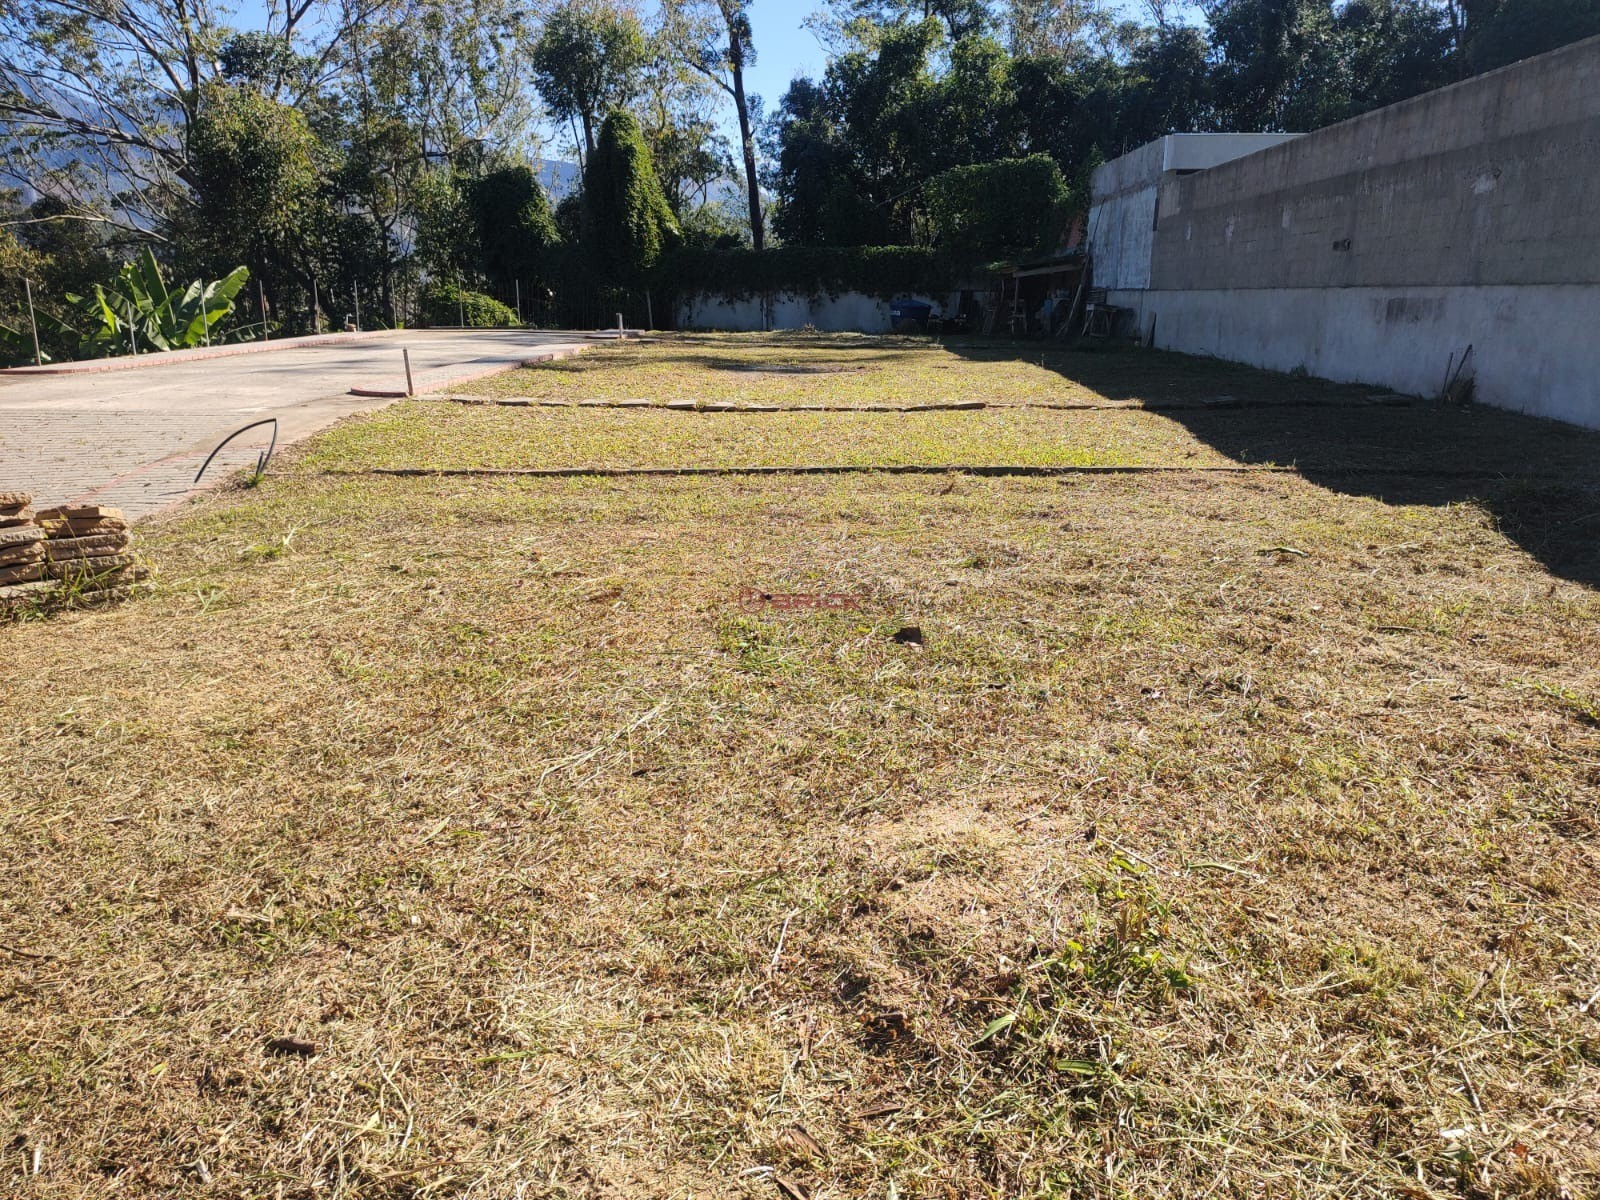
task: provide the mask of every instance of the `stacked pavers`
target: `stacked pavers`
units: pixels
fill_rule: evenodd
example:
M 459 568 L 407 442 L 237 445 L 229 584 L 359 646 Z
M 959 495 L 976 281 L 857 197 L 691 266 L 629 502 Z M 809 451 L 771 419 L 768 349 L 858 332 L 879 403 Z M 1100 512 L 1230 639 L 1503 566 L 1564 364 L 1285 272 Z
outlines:
M 129 549 L 128 524 L 121 510 L 94 505 L 69 505 L 33 512 L 29 495 L 17 492 L 0 492 L 0 611 L 44 600 L 63 599 L 98 601 L 122 598 L 142 573 Z
M 19 492 L 0 492 L 0 605 L 31 599 L 50 589 L 51 585 L 46 579 L 46 531 L 35 524 L 31 495 Z
M 137 566 L 129 550 L 128 524 L 121 510 L 97 505 L 68 505 L 39 511 L 35 520 L 48 536 L 45 542 L 45 577 L 65 583 L 74 596 L 86 599 L 115 599 L 125 595 L 127 587 L 136 580 Z

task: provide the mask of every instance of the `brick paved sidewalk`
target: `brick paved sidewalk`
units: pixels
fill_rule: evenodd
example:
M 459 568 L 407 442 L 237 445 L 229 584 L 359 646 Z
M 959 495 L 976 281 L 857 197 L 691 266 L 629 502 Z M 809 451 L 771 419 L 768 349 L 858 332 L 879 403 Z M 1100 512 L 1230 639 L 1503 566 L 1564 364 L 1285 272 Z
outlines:
M 194 476 L 212 449 L 229 433 L 247 423 L 255 414 L 236 414 L 198 422 L 194 413 L 178 410 L 100 411 L 10 410 L 0 414 L 0 480 L 32 491 L 39 505 L 89 501 L 121 508 L 131 517 L 145 515 L 182 500 L 192 489 Z M 221 480 L 236 468 L 253 465 L 271 436 L 270 427 L 262 427 L 229 444 L 207 470 L 207 479 Z

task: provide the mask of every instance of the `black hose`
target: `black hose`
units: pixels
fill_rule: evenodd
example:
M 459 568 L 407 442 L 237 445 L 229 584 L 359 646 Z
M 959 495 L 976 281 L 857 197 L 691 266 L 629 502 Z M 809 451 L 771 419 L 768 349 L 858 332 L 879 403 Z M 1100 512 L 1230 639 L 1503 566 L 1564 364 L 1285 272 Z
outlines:
M 247 425 L 229 435 L 211 452 L 195 477 L 192 486 L 198 484 L 205 471 L 219 452 L 230 442 L 239 435 L 257 427 L 268 424 L 273 426 L 272 438 L 265 453 L 258 456 L 256 472 L 257 477 L 263 474 L 274 452 L 278 430 L 278 422 L 276 418 L 266 418 Z

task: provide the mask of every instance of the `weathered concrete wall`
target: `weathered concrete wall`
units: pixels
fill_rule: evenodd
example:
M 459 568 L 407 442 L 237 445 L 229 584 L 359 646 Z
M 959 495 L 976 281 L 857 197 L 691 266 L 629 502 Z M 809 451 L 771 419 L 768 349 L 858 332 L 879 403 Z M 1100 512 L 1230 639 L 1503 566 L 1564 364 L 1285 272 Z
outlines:
M 809 296 L 790 293 L 777 293 L 765 299 L 759 296 L 733 299 L 718 295 L 701 295 L 679 304 L 676 326 L 680 329 L 711 329 L 731 331 L 760 331 L 766 329 L 796 329 L 808 324 L 821 331 L 879 333 L 891 331 L 888 301 L 856 292 L 849 292 L 834 296 Z M 945 297 L 916 296 L 918 300 L 954 311 Z
M 1441 389 L 1448 363 L 1470 345 L 1478 399 L 1506 407 L 1600 428 L 1600 239 L 1594 222 L 1600 187 L 1600 39 L 1591 39 L 1193 175 L 1163 177 L 1148 291 L 1132 300 L 1144 332 L 1154 319 L 1156 345 L 1279 368 L 1305 367 L 1316 374 L 1428 393 Z
M 1094 286 L 1112 289 L 1144 289 L 1150 286 L 1158 184 L 1153 180 L 1143 185 L 1127 189 L 1098 202 L 1091 208 L 1087 225 L 1087 238 L 1093 263 Z
M 1089 213 L 1087 237 L 1094 257 L 1095 286 L 1113 289 L 1140 289 L 1149 287 L 1158 192 L 1163 179 L 1173 173 L 1206 169 L 1300 136 L 1299 134 L 1169 134 L 1098 168 L 1092 180 L 1094 203 Z

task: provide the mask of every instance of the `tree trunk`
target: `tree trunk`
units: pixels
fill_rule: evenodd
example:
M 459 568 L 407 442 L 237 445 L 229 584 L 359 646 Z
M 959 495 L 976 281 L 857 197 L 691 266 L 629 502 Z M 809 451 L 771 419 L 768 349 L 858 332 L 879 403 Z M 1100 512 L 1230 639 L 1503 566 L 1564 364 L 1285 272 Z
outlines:
M 595 146 L 593 127 L 593 120 L 591 114 L 586 110 L 580 114 L 585 144 L 586 156 L 584 160 L 585 165 L 594 156 Z
M 725 4 L 724 13 L 728 17 L 729 41 L 729 59 L 735 104 L 739 123 L 748 197 L 750 223 L 753 248 L 758 251 L 764 249 L 764 225 L 757 172 L 755 149 L 743 79 L 745 53 L 743 17 L 733 15 L 734 10 Z

